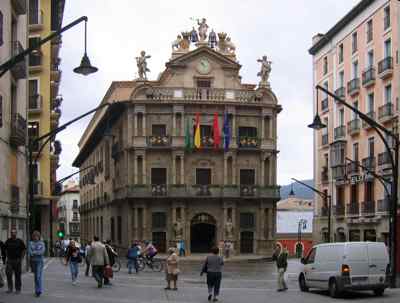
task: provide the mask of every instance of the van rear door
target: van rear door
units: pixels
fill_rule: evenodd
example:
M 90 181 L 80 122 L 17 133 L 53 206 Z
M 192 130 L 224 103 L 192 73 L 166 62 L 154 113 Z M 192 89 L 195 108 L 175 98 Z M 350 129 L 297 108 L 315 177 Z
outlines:
M 368 254 L 367 243 L 355 242 L 346 243 L 345 253 L 345 257 L 342 264 L 346 264 L 350 266 L 350 271 L 351 283 L 354 285 L 367 285 L 369 282 L 368 278 L 369 276 L 369 265 Z
M 385 280 L 386 276 L 386 268 L 389 263 L 389 259 L 387 249 L 383 242 L 372 242 L 367 244 L 368 249 L 369 267 L 369 283 L 373 285 L 379 284 L 383 284 Z

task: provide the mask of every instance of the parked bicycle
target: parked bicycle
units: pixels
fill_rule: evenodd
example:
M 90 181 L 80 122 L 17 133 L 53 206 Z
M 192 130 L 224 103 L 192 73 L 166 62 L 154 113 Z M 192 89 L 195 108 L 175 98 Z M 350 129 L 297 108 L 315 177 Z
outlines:
M 143 271 L 146 267 L 150 268 L 151 270 L 156 272 L 160 272 L 162 271 L 164 266 L 164 262 L 160 259 L 155 258 L 151 259 L 145 257 L 141 255 L 138 258 L 138 269 L 139 271 Z

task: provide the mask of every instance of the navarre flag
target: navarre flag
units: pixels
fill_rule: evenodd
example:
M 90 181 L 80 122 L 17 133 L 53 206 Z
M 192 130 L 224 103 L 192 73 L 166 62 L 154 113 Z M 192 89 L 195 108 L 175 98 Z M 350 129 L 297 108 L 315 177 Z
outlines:
M 224 117 L 223 129 L 224 143 L 224 147 L 225 151 L 228 151 L 230 143 L 231 132 L 230 127 L 229 119 L 228 114 L 229 113 L 225 112 Z
M 199 149 L 201 146 L 200 126 L 200 117 L 199 113 L 196 113 L 196 119 L 194 139 L 194 146 Z
M 213 130 L 213 139 L 214 149 L 215 149 L 219 148 L 221 141 L 220 129 L 219 128 L 218 116 L 217 112 L 214 113 Z

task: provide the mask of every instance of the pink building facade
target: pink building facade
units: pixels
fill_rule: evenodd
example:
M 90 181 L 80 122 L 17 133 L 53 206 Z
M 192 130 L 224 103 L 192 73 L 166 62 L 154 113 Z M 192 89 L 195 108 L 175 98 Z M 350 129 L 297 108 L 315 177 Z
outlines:
M 373 171 L 377 174 L 390 177 L 391 173 L 388 152 L 378 134 L 361 120 L 355 113 L 336 102 L 321 91 L 314 91 L 314 114 L 317 108 L 322 120 L 328 127 L 314 132 L 314 175 L 316 187 L 332 197 L 331 241 L 381 241 L 388 244 L 389 236 L 389 205 L 383 185 L 367 171 Z M 326 33 L 316 35 L 313 39 L 313 44 L 309 51 L 313 58 L 313 76 L 314 86 L 320 84 L 384 126 L 394 131 L 398 131 L 399 95 L 399 64 L 398 59 L 400 15 L 400 2 L 392 0 L 363 0 Z M 315 200 L 315 211 L 313 235 L 316 242 L 325 242 L 328 238 L 328 203 L 316 195 Z M 361 168 L 357 162 L 368 169 Z

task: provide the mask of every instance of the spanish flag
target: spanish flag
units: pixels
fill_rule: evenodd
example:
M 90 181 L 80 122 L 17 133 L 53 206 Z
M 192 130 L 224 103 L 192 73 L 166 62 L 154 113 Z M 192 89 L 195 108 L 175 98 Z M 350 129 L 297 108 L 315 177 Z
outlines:
M 194 145 L 198 150 L 201 146 L 201 142 L 200 129 L 200 118 L 199 113 L 196 113 L 196 125 L 194 137 Z

